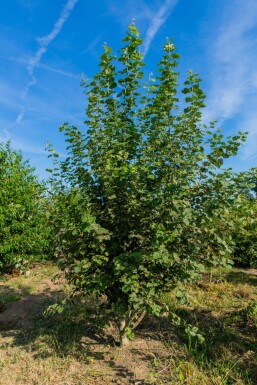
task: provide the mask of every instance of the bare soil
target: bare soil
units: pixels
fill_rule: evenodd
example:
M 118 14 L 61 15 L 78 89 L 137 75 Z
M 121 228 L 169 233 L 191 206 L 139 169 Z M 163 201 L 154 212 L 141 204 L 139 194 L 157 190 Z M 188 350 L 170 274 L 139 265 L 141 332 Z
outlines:
M 21 378 L 22 369 L 16 367 L 15 371 L 9 375 L 9 380 L 1 378 L 1 364 L 0 367 L 0 385 L 44 385 L 61 385 L 65 384 L 70 385 L 74 384 L 103 385 L 117 384 L 118 385 L 133 384 L 137 385 L 146 384 L 152 384 L 156 383 L 152 371 L 151 362 L 155 359 L 160 360 L 169 356 L 169 352 L 164 343 L 157 334 L 153 335 L 151 331 L 147 332 L 147 324 L 142 333 L 138 332 L 138 337 L 130 343 L 129 347 L 123 348 L 119 348 L 113 337 L 105 339 L 102 335 L 97 335 L 90 330 L 85 330 L 79 341 L 79 351 L 74 354 L 78 357 L 75 366 L 77 366 L 75 379 L 71 380 L 74 375 L 74 361 L 72 364 L 73 369 L 61 373 L 61 369 L 58 378 L 44 380 L 40 377 L 31 375 L 17 382 L 17 378 Z M 23 340 L 30 340 L 30 334 L 31 330 L 35 329 L 35 320 L 42 316 L 48 302 L 53 302 L 53 297 L 59 293 L 61 287 L 60 283 L 53 283 L 51 279 L 44 279 L 36 286 L 36 291 L 13 303 L 7 309 L 0 313 L 0 347 L 9 347 L 23 345 L 30 350 L 34 343 L 24 343 Z M 25 358 L 33 361 L 29 365 L 37 367 L 44 358 L 44 354 L 35 354 L 34 356 Z M 13 280 L 20 278 L 18 276 L 10 278 Z M 59 351 L 57 355 L 62 355 Z M 1 282 L 0 285 L 6 285 Z
M 120 348 L 115 337 L 115 331 L 110 327 L 105 336 L 96 330 L 97 317 L 93 310 L 80 319 L 65 321 L 65 314 L 58 314 L 48 322 L 44 320 L 44 311 L 48 305 L 55 302 L 63 288 L 63 281 L 53 282 L 50 277 L 45 278 L 40 276 L 40 266 L 32 271 L 32 276 L 39 274 L 38 281 L 34 282 L 32 293 L 13 303 L 5 310 L 0 311 L 0 385 L 125 385 L 200 384 L 224 384 L 217 373 L 213 381 L 208 374 L 200 370 L 190 357 L 185 352 L 185 346 L 165 317 L 160 320 L 146 318 L 137 330 L 137 336 L 128 347 Z M 237 346 L 229 329 L 225 332 L 225 328 L 228 317 L 237 317 L 237 310 L 229 310 L 226 303 L 226 312 L 218 308 L 218 301 L 212 300 L 218 310 L 193 309 L 188 319 L 192 323 L 198 320 L 207 330 L 211 325 L 216 331 L 212 338 L 217 338 L 220 332 L 227 338 L 229 331 L 231 340 L 228 354 L 232 354 L 235 349 L 239 349 L 235 354 L 241 354 L 242 358 L 235 358 L 239 368 L 237 384 L 254 384 L 256 379 L 254 359 L 254 346 L 250 339 L 255 334 L 251 325 L 244 330 L 245 334 L 238 334 L 243 341 Z M 235 287 L 232 295 L 236 302 L 235 309 L 237 309 L 238 303 L 255 300 L 257 269 L 239 269 L 227 275 L 231 283 L 226 284 L 204 283 L 198 290 L 199 301 L 214 298 L 213 290 L 220 302 L 227 294 L 227 288 Z M 240 366 L 249 368 L 253 382 L 241 380 Z M 0 281 L 0 288 L 10 288 L 10 284 L 23 278 L 18 276 L 12 278 L 6 283 Z M 26 293 L 25 280 L 15 286 Z M 231 374 L 232 369 L 228 367 L 226 376 Z M 245 327 L 239 321 L 238 328 Z M 235 280 L 242 280 L 239 285 Z M 242 343 L 246 344 L 245 351 Z M 207 285 L 209 290 L 206 295 Z
M 29 325 L 29 320 L 32 314 L 40 311 L 43 304 L 50 295 L 53 292 L 57 290 L 56 285 L 49 279 L 42 282 L 38 287 L 37 293 L 29 295 L 14 303 L 7 309 L 0 314 L 0 331 L 7 328 L 8 329 L 12 325 L 14 326 L 19 323 L 23 322 L 25 327 L 27 323 Z

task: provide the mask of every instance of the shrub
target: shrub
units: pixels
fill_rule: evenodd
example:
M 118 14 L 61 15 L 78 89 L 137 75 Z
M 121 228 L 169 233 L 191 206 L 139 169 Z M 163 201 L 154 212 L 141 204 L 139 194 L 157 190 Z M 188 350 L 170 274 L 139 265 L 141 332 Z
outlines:
M 100 62 L 100 69 L 91 82 L 83 81 L 88 101 L 86 112 L 87 116 L 85 131 L 64 123 L 60 130 L 66 135 L 68 158 L 60 161 L 54 149 L 50 149 L 55 160 L 52 180 L 56 189 L 56 212 L 53 218 L 56 236 L 56 255 L 74 289 L 105 296 L 113 310 L 114 318 L 118 324 L 121 344 L 134 335 L 132 331 L 147 312 L 159 315 L 162 307 L 160 300 L 162 294 L 181 284 L 197 278 L 206 266 L 225 265 L 232 250 L 224 234 L 228 234 L 226 211 L 235 204 L 239 193 L 251 179 L 251 173 L 236 175 L 229 170 L 221 169 L 224 159 L 236 154 L 241 142 L 245 140 L 246 134 L 240 133 L 225 140 L 221 130 L 215 128 L 215 122 L 208 127 L 200 123 L 205 96 L 200 86 L 200 77 L 189 70 L 180 99 L 177 66 L 179 57 L 171 40 L 165 43 L 163 57 L 158 65 L 158 75 L 155 80 L 150 74 L 148 82 L 144 82 L 143 57 L 139 49 L 141 42 L 136 26 L 131 24 L 118 57 L 112 55 L 112 49 L 105 45 Z

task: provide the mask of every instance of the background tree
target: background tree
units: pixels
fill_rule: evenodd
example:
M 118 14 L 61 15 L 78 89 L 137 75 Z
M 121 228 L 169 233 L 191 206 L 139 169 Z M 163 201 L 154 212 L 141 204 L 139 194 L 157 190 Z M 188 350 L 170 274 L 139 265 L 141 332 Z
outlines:
M 41 259 L 48 249 L 48 237 L 49 231 L 46 222 L 46 216 L 44 208 L 43 185 L 39 183 L 38 179 L 34 174 L 34 169 L 30 166 L 28 162 L 23 160 L 21 153 L 13 150 L 9 142 L 0 144 L 0 248 L 0 270 L 3 269 L 17 267 L 21 268 L 26 262 L 40 256 Z
M 59 161 L 55 150 L 51 149 L 57 165 L 53 171 L 57 196 L 55 221 L 56 243 L 56 254 L 62 267 L 75 290 L 105 295 L 111 307 L 119 329 L 121 344 L 125 344 L 132 335 L 132 330 L 142 319 L 146 311 L 158 315 L 161 309 L 160 297 L 162 293 L 198 277 L 206 265 L 210 266 L 225 265 L 232 250 L 224 235 L 228 226 L 225 213 L 231 205 L 236 205 L 238 194 L 252 180 L 252 173 L 236 175 L 229 170 L 221 169 L 224 159 L 236 154 L 240 144 L 247 137 L 243 133 L 224 139 L 222 132 L 212 122 L 209 127 L 201 124 L 201 113 L 205 98 L 198 75 L 190 71 L 179 99 L 177 66 L 179 57 L 172 42 L 168 40 L 164 47 L 164 55 L 158 66 L 158 75 L 155 80 L 150 75 L 148 83 L 143 80 L 143 56 L 140 52 L 141 41 L 136 26 L 131 24 L 118 57 L 113 56 L 111 48 L 105 45 L 100 62 L 100 69 L 91 82 L 83 82 L 88 100 L 86 112 L 87 117 L 85 131 L 65 123 L 61 128 L 66 137 L 68 154 L 67 160 Z
M 249 194 L 248 196 L 242 195 L 240 203 L 236 207 L 232 207 L 228 214 L 230 217 L 229 221 L 234 224 L 233 225 L 231 232 L 234 251 L 233 259 L 238 266 L 257 268 L 257 203 L 256 198 Z

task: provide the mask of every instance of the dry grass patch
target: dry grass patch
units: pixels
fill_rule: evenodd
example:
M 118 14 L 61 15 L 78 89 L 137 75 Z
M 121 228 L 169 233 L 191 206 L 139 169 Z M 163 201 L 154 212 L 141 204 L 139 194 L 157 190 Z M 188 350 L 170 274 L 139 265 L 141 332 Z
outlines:
M 27 276 L 19 276 L 1 283 L 0 290 L 0 301 L 12 294 L 6 302 L 8 308 L 0 314 L 0 382 L 6 385 L 85 385 L 135 384 L 140 385 L 162 384 L 187 385 L 255 385 L 257 381 L 257 276 L 233 269 L 211 277 L 205 276 L 202 281 L 189 287 L 189 304 L 181 305 L 173 292 L 164 298 L 170 311 L 174 311 L 205 337 L 205 341 L 201 344 L 198 338 L 185 333 L 185 327 L 172 325 L 169 311 L 161 318 L 147 317 L 138 328 L 137 337 L 128 348 L 120 349 L 115 342 L 115 329 L 109 325 L 103 334 L 98 326 L 105 322 L 98 310 L 98 299 L 78 297 L 61 314 L 57 313 L 47 317 L 43 315 L 48 306 L 61 300 L 67 291 L 64 282 L 52 283 L 51 278 L 58 272 L 54 266 L 43 266 L 32 270 Z M 25 313 L 18 319 L 13 315 L 13 323 L 1 323 L 7 315 L 21 307 Z M 64 289 L 64 293 L 59 290 Z

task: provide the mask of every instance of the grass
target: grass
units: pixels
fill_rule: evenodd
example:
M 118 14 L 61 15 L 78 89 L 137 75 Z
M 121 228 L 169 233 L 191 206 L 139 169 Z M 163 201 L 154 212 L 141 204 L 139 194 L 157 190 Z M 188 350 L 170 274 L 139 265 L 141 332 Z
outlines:
M 201 282 L 191 286 L 188 290 L 190 302 L 186 305 L 181 305 L 176 299 L 174 293 L 166 296 L 165 300 L 169 308 L 174 311 L 188 324 L 197 328 L 196 336 L 185 332 L 185 327 L 177 327 L 176 332 L 179 337 L 180 342 L 169 341 L 173 348 L 175 364 L 173 366 L 179 368 L 178 378 L 181 378 L 182 384 L 213 384 L 217 385 L 242 384 L 257 384 L 257 286 L 257 276 L 233 269 L 232 271 L 224 271 L 211 278 L 206 275 Z M 185 344 L 184 357 L 176 361 L 176 353 L 181 342 Z M 200 343 L 198 335 L 204 336 L 204 341 Z
M 11 326 L 5 325 L 1 330 L 1 312 L 0 316 L 0 383 L 7 385 L 42 385 L 123 384 L 226 385 L 253 385 L 257 383 L 257 276 L 237 269 L 204 276 L 201 282 L 188 287 L 189 299 L 188 304 L 181 304 L 176 298 L 175 292 L 166 295 L 164 299 L 169 309 L 161 318 L 147 317 L 138 328 L 137 337 L 128 349 L 118 349 L 110 335 L 114 332 L 109 328 L 104 335 L 96 325 L 104 321 L 97 312 L 97 300 L 78 297 L 61 313 L 56 312 L 52 317 L 43 315 L 48 306 L 63 299 L 68 289 L 61 283 L 52 287 L 49 280 L 57 271 L 56 267 L 48 265 L 31 270 L 30 274 L 10 279 L 0 283 L 0 301 L 9 312 L 20 302 L 26 309 L 28 299 L 32 301 L 32 307 L 26 317 Z M 182 325 L 174 326 L 171 321 L 171 314 L 174 310 L 184 320 Z M 64 294 L 59 290 L 64 288 Z

